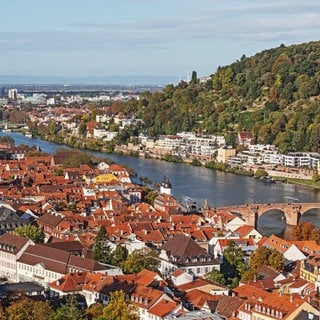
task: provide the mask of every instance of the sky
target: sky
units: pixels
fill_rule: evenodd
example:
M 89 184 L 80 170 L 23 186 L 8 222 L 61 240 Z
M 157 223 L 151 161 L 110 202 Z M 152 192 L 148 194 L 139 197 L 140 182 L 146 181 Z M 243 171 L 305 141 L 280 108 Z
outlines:
M 121 76 L 139 75 L 166 76 L 184 80 L 195 70 L 199 77 L 207 76 L 215 72 L 218 66 L 225 66 L 240 59 L 244 55 L 251 56 L 263 50 L 277 47 L 282 44 L 286 45 L 297 44 L 319 40 L 320 30 L 320 0 L 254 0 L 250 1 L 234 0 L 51 0 L 11 0 L 1 2 L 0 13 L 0 75 L 16 75 L 78 77 L 122 75 Z

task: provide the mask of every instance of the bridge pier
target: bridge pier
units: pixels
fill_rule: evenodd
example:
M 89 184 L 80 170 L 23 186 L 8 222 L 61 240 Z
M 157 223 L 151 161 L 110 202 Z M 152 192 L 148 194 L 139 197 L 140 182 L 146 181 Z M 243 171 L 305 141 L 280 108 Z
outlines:
M 287 210 L 287 212 L 285 212 L 286 220 L 286 224 L 288 225 L 295 226 L 298 224 L 300 217 L 300 205 L 298 204 L 292 204 L 290 210 Z
M 259 207 L 256 205 L 252 206 L 251 205 L 248 209 L 249 212 L 245 215 L 246 224 L 255 228 L 257 227 L 258 215 L 258 211 Z

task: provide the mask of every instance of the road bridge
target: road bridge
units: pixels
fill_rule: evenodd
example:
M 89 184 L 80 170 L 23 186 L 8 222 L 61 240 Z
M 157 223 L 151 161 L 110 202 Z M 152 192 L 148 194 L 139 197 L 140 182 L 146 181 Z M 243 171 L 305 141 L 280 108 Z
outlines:
M 259 204 L 253 203 L 244 205 L 240 205 L 220 207 L 215 208 L 217 212 L 222 211 L 228 211 L 234 213 L 239 213 L 245 220 L 247 225 L 256 226 L 259 218 L 261 216 L 268 211 L 273 210 L 277 210 L 282 211 L 286 219 L 286 223 L 289 225 L 297 225 L 301 216 L 308 211 L 312 209 L 320 209 L 320 203 L 301 203 L 294 202 L 290 203 L 275 203 Z

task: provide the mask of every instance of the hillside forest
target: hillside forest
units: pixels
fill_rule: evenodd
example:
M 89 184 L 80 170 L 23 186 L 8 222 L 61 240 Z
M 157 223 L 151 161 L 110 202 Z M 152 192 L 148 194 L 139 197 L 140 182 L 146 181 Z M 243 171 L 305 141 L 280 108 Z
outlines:
M 310 42 L 304 44 L 288 46 L 282 45 L 276 48 L 263 51 L 251 57 L 242 56 L 241 59 L 227 66 L 220 67 L 205 80 L 197 78 L 197 74 L 194 70 L 190 81 L 181 81 L 175 86 L 171 84 L 166 85 L 161 92 L 144 92 L 140 95 L 140 99 L 114 104 L 112 108 L 114 112 L 122 112 L 127 115 L 134 115 L 139 118 L 143 119 L 144 125 L 140 130 L 144 130 L 151 137 L 163 134 L 175 134 L 182 131 L 191 131 L 206 134 L 221 134 L 225 136 L 228 144 L 234 144 L 237 133 L 241 131 L 250 131 L 254 134 L 257 143 L 266 144 L 275 144 L 282 153 L 303 151 L 310 152 L 320 152 L 320 42 Z M 135 134 L 137 128 L 132 128 L 131 134 Z

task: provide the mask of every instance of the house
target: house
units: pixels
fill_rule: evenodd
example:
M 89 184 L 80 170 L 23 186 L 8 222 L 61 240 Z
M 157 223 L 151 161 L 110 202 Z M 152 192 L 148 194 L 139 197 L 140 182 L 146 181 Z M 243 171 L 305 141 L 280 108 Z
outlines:
M 309 255 L 303 262 L 302 260 L 300 271 L 300 277 L 305 280 L 312 283 L 316 284 L 316 287 L 320 289 L 320 275 L 319 277 L 320 271 L 320 255 Z
M 278 319 L 282 319 L 291 320 L 296 319 L 296 316 L 303 311 L 306 311 L 318 315 L 318 311 L 305 300 L 298 295 L 284 295 L 278 292 L 271 293 L 263 299 L 259 299 L 252 302 L 249 300 L 246 301 L 244 305 L 244 309 L 243 316 L 239 318 L 243 320 L 250 318 L 255 319 L 267 320 Z
M 144 320 L 150 320 L 154 319 L 154 316 L 159 314 L 159 312 L 155 310 L 155 306 L 159 303 L 168 307 L 167 304 L 169 303 L 170 308 L 169 312 L 173 310 L 177 305 L 173 306 L 174 301 L 169 295 L 164 292 L 160 290 L 149 287 L 147 287 L 140 285 L 136 285 L 130 295 L 130 301 L 134 304 L 138 311 L 139 315 L 139 319 Z M 153 312 L 150 314 L 150 310 Z
M 5 235 L 0 236 L 0 276 L 14 282 L 18 281 L 17 272 L 17 260 L 21 257 L 22 253 L 26 250 L 28 246 L 35 244 L 31 240 L 25 237 L 15 235 L 7 233 L 3 234 Z
M 192 239 L 182 234 L 178 234 L 173 237 L 166 242 L 161 248 L 161 252 L 159 256 L 160 262 L 160 273 L 166 277 L 170 277 L 173 272 L 178 269 L 182 269 L 195 276 L 202 276 L 214 269 L 220 270 L 220 265 L 214 258 L 211 254 L 207 253 L 207 251 L 199 245 Z
M 239 237 L 240 238 L 251 238 L 256 243 L 258 243 L 262 238 L 263 237 L 261 233 L 260 233 L 252 226 L 243 225 L 232 231 L 234 235 Z
M 241 145 L 250 145 L 254 143 L 254 137 L 252 133 L 247 131 L 243 132 L 239 132 L 237 136 L 237 143 Z
M 39 244 L 31 245 L 25 250 L 17 261 L 17 273 L 18 281 L 33 281 L 45 286 L 46 287 L 50 283 L 71 272 L 84 271 L 106 273 L 110 267 L 96 262 L 92 260 L 76 256 L 66 251 Z
M 2 234 L 9 231 L 13 231 L 17 227 L 26 225 L 31 223 L 33 219 L 30 215 L 27 214 L 23 216 L 20 216 L 18 212 L 10 205 L 6 203 L 0 203 L 0 234 Z
M 154 203 L 154 209 L 165 212 L 177 212 L 181 211 L 181 206 L 177 200 L 170 194 L 165 193 L 161 193 L 155 198 Z
M 0 298 L 5 297 L 10 293 L 15 292 L 23 293 L 24 294 L 29 297 L 40 297 L 44 298 L 45 296 L 45 287 L 42 286 L 33 282 L 21 282 L 17 283 L 12 283 L 0 284 Z
M 192 283 L 194 279 L 193 275 L 182 269 L 178 269 L 172 273 L 171 276 L 171 280 L 174 285 L 178 287 L 179 286 L 188 283 Z
M 208 311 L 209 311 L 218 315 L 222 318 L 225 319 L 233 319 L 237 317 L 239 307 L 243 304 L 243 300 L 238 297 L 225 295 L 224 295 L 217 297 L 219 298 L 211 302 L 210 300 L 203 306 L 201 310 Z
M 202 292 L 209 293 L 214 296 L 219 295 L 228 295 L 229 293 L 229 289 L 225 286 L 220 285 L 209 280 L 207 280 L 201 277 L 195 279 L 191 282 L 182 284 L 176 287 L 179 291 L 188 292 L 196 289 Z
M 295 261 L 302 260 L 306 259 L 306 255 L 293 243 L 280 238 L 274 235 L 272 235 L 268 238 L 267 238 L 263 245 L 264 246 L 270 249 L 275 249 L 279 252 L 282 253 L 285 259 L 285 264 L 287 265 Z

